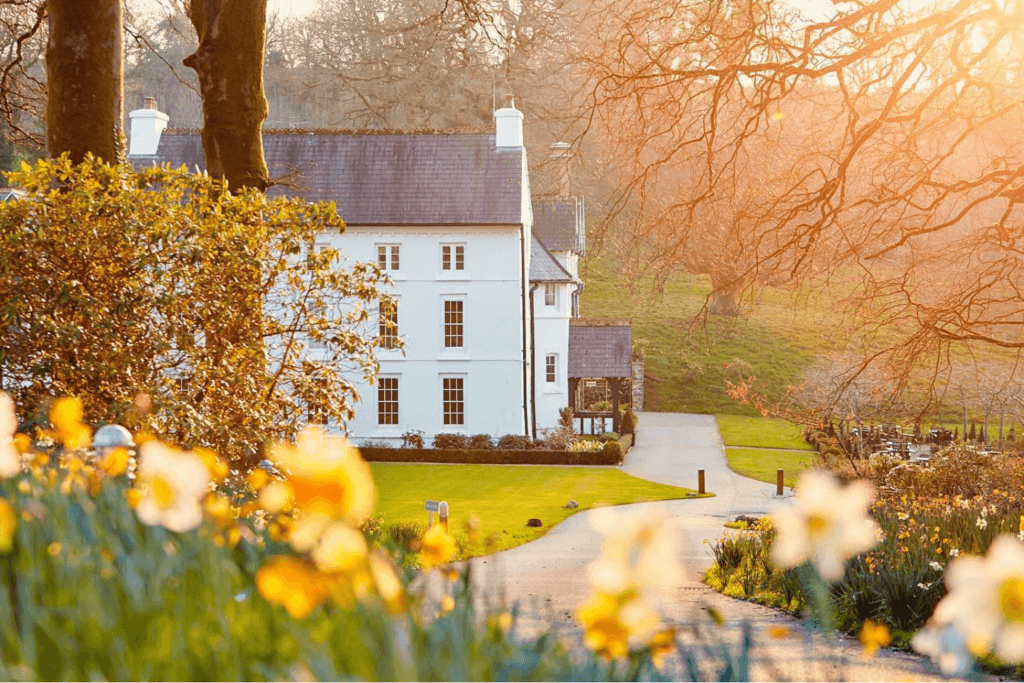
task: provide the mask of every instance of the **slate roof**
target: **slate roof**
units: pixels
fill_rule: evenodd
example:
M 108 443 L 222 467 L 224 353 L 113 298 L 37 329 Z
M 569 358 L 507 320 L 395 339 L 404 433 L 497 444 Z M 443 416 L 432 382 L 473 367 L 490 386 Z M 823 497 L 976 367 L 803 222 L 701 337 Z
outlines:
M 531 254 L 529 278 L 531 282 L 576 282 L 572 276 L 540 241 L 535 233 L 531 237 Z
M 572 198 L 542 198 L 533 200 L 534 229 L 544 244 L 553 251 L 572 250 L 581 255 L 585 254 L 585 224 L 582 198 L 570 197 Z
M 288 185 L 275 185 L 268 190 L 268 195 L 300 196 L 311 201 L 335 201 L 340 216 L 350 225 L 399 225 L 522 224 L 523 150 L 516 148 L 496 149 L 494 133 L 465 133 L 351 134 L 336 132 L 302 132 L 264 131 L 264 150 L 271 178 L 286 179 Z M 139 157 L 136 162 L 170 163 L 174 167 L 185 165 L 189 170 L 206 169 L 199 132 L 164 130 L 156 157 Z
M 632 349 L 631 322 L 627 320 L 571 319 L 569 329 L 568 378 L 622 378 L 631 376 L 631 353 Z

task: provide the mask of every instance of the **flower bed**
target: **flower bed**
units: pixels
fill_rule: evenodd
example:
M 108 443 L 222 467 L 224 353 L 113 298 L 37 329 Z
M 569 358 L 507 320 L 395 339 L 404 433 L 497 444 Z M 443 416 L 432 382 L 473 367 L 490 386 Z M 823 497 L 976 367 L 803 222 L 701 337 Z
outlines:
M 365 447 L 360 449 L 361 457 L 370 462 L 432 463 L 453 464 L 514 464 L 612 466 L 621 465 L 623 460 L 622 449 L 611 448 L 594 452 L 576 452 L 565 450 L 478 450 L 387 448 Z

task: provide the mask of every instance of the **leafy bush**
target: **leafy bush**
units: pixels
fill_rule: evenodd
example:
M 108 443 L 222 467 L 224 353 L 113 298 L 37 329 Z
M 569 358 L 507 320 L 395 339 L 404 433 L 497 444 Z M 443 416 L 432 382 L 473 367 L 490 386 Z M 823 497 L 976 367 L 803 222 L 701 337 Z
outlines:
M 402 448 L 408 448 L 423 449 L 424 445 L 423 432 L 419 430 L 410 430 L 402 434 Z
M 569 429 L 573 429 L 574 412 L 572 406 L 567 406 L 559 409 L 559 426 Z
M 314 203 L 248 191 L 234 195 L 208 175 L 155 167 L 136 172 L 130 165 L 109 166 L 91 158 L 76 166 L 65 158 L 42 160 L 9 176 L 10 183 L 27 191 L 26 199 L 0 203 L 0 302 L 0 336 L 4 382 L 20 406 L 41 406 L 55 395 L 81 396 L 89 419 L 174 435 L 176 443 L 211 447 L 228 459 L 251 467 L 264 443 L 293 433 L 307 419 L 307 406 L 314 401 L 322 417 L 340 422 L 351 417 L 353 386 L 336 369 L 347 362 L 358 376 L 370 377 L 376 369 L 372 353 L 378 342 L 359 333 L 386 277 L 369 263 L 342 269 L 334 249 L 297 258 L 320 233 L 345 230 L 332 203 Z M 330 362 L 309 355 L 303 343 L 264 343 L 282 339 L 314 339 L 326 347 Z M 275 367 L 275 382 L 267 382 L 267 366 Z M 137 403 L 140 392 L 153 398 Z M 364 310 L 359 316 L 341 311 Z
M 619 437 L 619 434 L 612 432 L 605 432 L 598 436 L 598 439 L 603 442 L 614 441 L 618 441 Z
M 469 440 L 465 435 L 459 434 L 441 433 L 433 436 L 433 446 L 435 449 L 450 450 L 463 450 L 467 448 Z
M 617 440 L 615 441 L 609 441 L 605 443 L 602 449 L 602 452 L 607 458 L 612 459 L 621 460 L 622 454 L 620 445 Z
M 568 450 L 572 452 L 594 452 L 603 451 L 604 444 L 602 442 L 595 440 L 576 440 L 569 445 Z
M 607 453 L 602 449 L 595 452 L 575 452 L 567 450 L 560 451 L 536 449 L 524 450 L 513 450 L 495 449 L 491 450 L 393 449 L 361 449 L 361 454 L 364 459 L 371 462 L 421 462 L 463 464 L 528 464 L 551 465 L 582 465 L 597 466 L 621 464 L 622 459 L 621 454 Z M 618 443 L 609 441 L 617 447 Z
M 604 400 L 593 403 L 589 408 L 590 411 L 595 412 L 610 412 L 612 409 L 612 402 L 607 400 Z
M 529 437 L 521 435 L 504 435 L 498 441 L 498 448 L 502 450 L 527 450 L 531 448 L 533 444 Z
M 468 448 L 475 450 L 489 450 L 494 448 L 494 444 L 490 435 L 486 434 L 478 434 L 470 437 L 468 441 Z
M 575 439 L 578 438 L 574 430 L 560 425 L 558 428 L 546 431 L 544 437 L 543 447 L 554 450 L 567 450 Z
M 637 421 L 636 415 L 630 407 L 627 407 L 620 421 L 620 429 L 623 434 L 632 434 L 635 432 Z

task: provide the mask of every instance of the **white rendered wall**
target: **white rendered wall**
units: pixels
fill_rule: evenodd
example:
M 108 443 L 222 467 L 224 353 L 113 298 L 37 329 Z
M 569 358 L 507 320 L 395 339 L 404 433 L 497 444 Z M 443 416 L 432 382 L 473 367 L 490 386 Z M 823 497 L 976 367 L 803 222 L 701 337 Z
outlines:
M 544 430 L 556 428 L 558 424 L 559 410 L 569 404 L 567 369 L 571 284 L 554 283 L 557 295 L 555 306 L 545 305 L 545 283 L 539 283 L 533 298 L 535 339 L 535 393 L 538 435 L 542 435 Z M 546 358 L 549 354 L 556 354 L 556 383 L 547 383 Z
M 522 293 L 519 226 L 456 227 L 366 228 L 349 226 L 343 235 L 321 236 L 317 243 L 328 243 L 353 261 L 377 262 L 376 244 L 400 244 L 400 270 L 388 273 L 394 281 L 393 293 L 398 299 L 398 335 L 406 344 L 404 351 L 378 349 L 381 376 L 399 376 L 399 425 L 378 425 L 377 387 L 355 381 L 362 400 L 355 407 L 356 417 L 347 424 L 353 439 L 397 442 L 404 431 L 421 430 L 427 442 L 437 433 L 487 434 L 497 437 L 508 434 L 524 434 Z M 460 427 L 442 425 L 441 377 L 444 373 L 465 377 L 465 424 Z M 464 348 L 448 349 L 443 346 L 443 299 L 447 297 L 464 299 Z M 465 270 L 441 270 L 441 244 L 465 245 Z

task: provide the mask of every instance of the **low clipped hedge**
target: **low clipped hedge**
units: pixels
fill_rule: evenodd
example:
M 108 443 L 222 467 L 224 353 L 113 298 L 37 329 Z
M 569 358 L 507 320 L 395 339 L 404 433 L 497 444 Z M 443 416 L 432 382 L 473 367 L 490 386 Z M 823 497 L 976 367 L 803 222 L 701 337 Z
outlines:
M 517 464 L 562 465 L 615 466 L 622 464 L 623 455 L 620 449 L 616 448 L 595 452 L 575 452 L 559 450 L 507 450 L 503 449 L 479 450 L 385 448 L 367 447 L 358 449 L 365 461 L 376 462 L 434 463 L 463 464 Z

